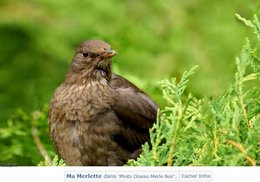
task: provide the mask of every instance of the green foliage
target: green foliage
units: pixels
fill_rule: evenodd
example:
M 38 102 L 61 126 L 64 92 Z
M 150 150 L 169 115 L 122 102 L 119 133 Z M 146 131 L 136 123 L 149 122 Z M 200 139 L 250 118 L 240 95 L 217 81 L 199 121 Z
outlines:
M 1 139 L 0 146 L 1 149 L 0 154 L 1 158 L 0 159 L 0 163 L 5 165 L 9 164 L 20 165 L 35 165 L 39 163 L 43 158 L 39 149 L 38 144 L 46 150 L 47 150 L 48 155 L 54 156 L 55 153 L 48 135 L 47 115 L 48 108 L 46 104 L 42 109 L 29 114 L 20 109 L 17 110 L 13 115 L 7 122 L 7 126 L 0 129 L 0 141 Z
M 166 80 L 161 83 L 164 98 L 169 103 L 164 109 L 159 112 L 157 122 L 150 131 L 151 139 L 151 146 L 147 143 L 142 146 L 143 152 L 136 161 L 130 160 L 127 165 L 140 166 L 159 166 L 166 165 L 170 166 L 174 165 L 179 166 L 194 165 L 198 166 L 213 165 L 221 166 L 232 165 L 240 166 L 249 165 L 260 165 L 260 103 L 259 76 L 260 72 L 259 67 L 259 49 L 251 47 L 251 42 L 247 39 L 240 57 L 236 58 L 237 71 L 235 75 L 235 82 L 231 87 L 224 95 L 214 99 L 198 99 L 189 93 L 186 98 L 184 92 L 189 79 L 196 67 L 193 67 L 189 72 L 184 72 L 179 83 L 176 83 L 176 78 L 170 81 Z M 259 40 L 260 34 L 259 28 L 260 26 L 257 16 L 254 17 L 254 22 L 238 17 L 253 29 L 258 38 L 258 47 L 260 42 Z M 258 87 L 250 87 L 246 89 L 246 84 L 256 80 Z
M 45 161 L 41 161 L 38 165 L 39 166 L 66 166 L 66 165 L 62 159 L 58 159 L 60 158 L 56 155 L 55 155 L 50 164 L 46 159 Z

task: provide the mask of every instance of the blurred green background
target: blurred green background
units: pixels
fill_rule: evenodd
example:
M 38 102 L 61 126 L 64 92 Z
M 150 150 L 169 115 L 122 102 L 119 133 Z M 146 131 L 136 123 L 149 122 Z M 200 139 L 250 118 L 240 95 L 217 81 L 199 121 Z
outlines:
M 232 81 L 235 70 L 235 57 L 240 51 L 246 36 L 250 36 L 247 28 L 235 18 L 235 13 L 250 19 L 254 13 L 259 14 L 259 0 L 221 0 L 217 1 L 205 0 L 118 0 L 95 1 L 91 0 L 68 0 L 64 1 L 50 0 L 0 0 L 0 122 L 2 127 L 7 126 L 7 120 L 16 112 L 29 112 L 41 108 L 45 103 L 49 103 L 55 88 L 63 81 L 77 46 L 82 42 L 89 39 L 101 39 L 107 41 L 119 53 L 113 60 L 113 68 L 115 72 L 119 73 L 132 81 L 148 93 L 161 105 L 163 105 L 161 93 L 156 82 L 172 76 L 179 77 L 182 72 L 195 65 L 201 66 L 190 83 L 189 89 L 199 97 L 220 95 L 227 89 Z

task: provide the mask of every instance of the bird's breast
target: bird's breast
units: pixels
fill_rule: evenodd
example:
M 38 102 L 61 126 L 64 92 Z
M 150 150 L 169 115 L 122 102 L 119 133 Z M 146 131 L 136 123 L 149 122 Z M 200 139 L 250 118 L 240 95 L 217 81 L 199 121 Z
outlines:
M 74 121 L 89 121 L 94 120 L 97 115 L 108 110 L 109 110 L 113 97 L 109 88 L 106 84 L 99 82 L 92 82 L 82 85 L 71 85 L 57 90 L 57 94 L 55 94 L 56 100 L 57 105 L 64 114 L 67 120 Z

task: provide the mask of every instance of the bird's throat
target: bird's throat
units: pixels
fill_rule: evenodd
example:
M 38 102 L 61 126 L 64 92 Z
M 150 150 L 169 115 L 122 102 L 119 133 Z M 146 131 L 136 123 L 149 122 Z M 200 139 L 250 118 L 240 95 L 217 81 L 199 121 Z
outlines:
M 111 70 L 109 70 L 101 68 L 97 68 L 93 74 L 92 79 L 95 80 L 99 81 L 104 80 L 106 80 L 108 83 L 111 79 Z
M 111 61 L 109 60 L 103 60 L 96 64 L 92 65 L 85 67 L 87 66 L 79 65 L 73 65 L 71 69 L 69 71 L 66 77 L 66 82 L 70 84 L 76 84 L 74 83 L 81 84 L 85 84 L 92 81 L 104 81 L 109 82 L 111 79 L 112 72 L 111 69 Z

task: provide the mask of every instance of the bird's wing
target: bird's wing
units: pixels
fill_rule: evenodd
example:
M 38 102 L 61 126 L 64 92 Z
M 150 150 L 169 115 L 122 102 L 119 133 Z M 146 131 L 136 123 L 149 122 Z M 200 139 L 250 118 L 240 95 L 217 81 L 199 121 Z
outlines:
M 114 74 L 113 73 L 110 85 L 116 92 L 116 99 L 112 107 L 119 120 L 123 122 L 124 130 L 117 140 L 123 140 L 119 143 L 126 143 L 133 148 L 140 147 L 141 143 L 142 144 L 149 139 L 149 128 L 151 128 L 153 124 L 156 120 L 156 115 L 158 107 L 153 100 L 142 91 L 129 81 L 118 75 Z

